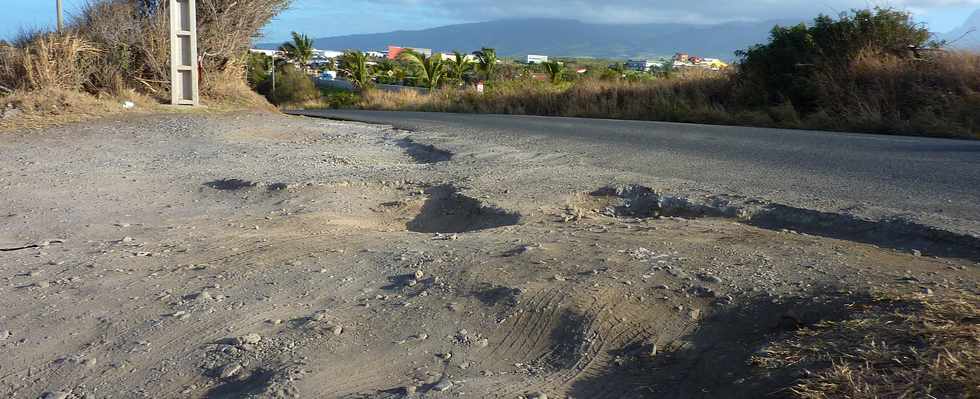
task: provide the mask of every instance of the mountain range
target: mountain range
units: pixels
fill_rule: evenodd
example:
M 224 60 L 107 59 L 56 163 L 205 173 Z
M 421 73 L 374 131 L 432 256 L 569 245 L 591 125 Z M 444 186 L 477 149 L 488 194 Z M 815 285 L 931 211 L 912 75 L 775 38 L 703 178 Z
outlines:
M 314 47 L 321 49 L 339 50 L 348 49 L 384 49 L 389 45 L 408 47 L 430 48 L 439 51 L 457 50 L 468 53 L 482 47 L 496 48 L 500 56 L 519 57 L 529 54 L 575 57 L 613 58 L 617 59 L 668 56 L 680 52 L 728 60 L 735 59 L 735 51 L 766 42 L 770 31 L 776 25 L 793 25 L 802 21 L 784 20 L 772 20 L 760 22 L 734 22 L 711 25 L 700 25 L 673 23 L 633 24 L 601 24 L 562 19 L 513 19 L 451 25 L 421 30 L 339 36 L 314 39 Z M 980 27 L 980 9 L 959 28 L 944 34 L 936 34 L 937 39 L 956 40 L 975 27 Z M 980 48 L 980 33 L 975 32 L 958 41 L 954 46 L 964 48 Z M 278 44 L 260 44 L 259 48 L 277 48 Z
M 952 47 L 964 49 L 980 50 L 980 10 L 976 10 L 960 27 L 939 36 L 942 39 L 951 42 Z

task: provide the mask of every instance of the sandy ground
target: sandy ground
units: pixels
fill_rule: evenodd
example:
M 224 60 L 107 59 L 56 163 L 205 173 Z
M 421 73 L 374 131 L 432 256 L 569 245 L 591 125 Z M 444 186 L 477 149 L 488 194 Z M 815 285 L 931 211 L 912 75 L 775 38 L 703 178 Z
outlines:
M 205 398 L 270 397 L 327 398 L 475 397 L 500 398 L 781 397 L 780 389 L 797 376 L 753 370 L 745 360 L 764 343 L 793 326 L 833 316 L 829 306 L 863 290 L 887 290 L 942 295 L 978 290 L 980 280 L 976 260 L 932 257 L 855 242 L 750 226 L 719 217 L 661 217 L 631 208 L 617 193 L 665 184 L 648 177 L 595 167 L 577 155 L 543 147 L 540 152 L 386 127 L 267 114 L 150 116 L 4 134 L 0 147 L 0 398 Z

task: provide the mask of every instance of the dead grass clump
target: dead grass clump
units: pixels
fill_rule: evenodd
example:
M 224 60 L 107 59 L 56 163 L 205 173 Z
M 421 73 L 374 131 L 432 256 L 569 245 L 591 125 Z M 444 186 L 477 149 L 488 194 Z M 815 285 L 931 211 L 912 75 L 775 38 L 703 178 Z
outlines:
M 74 33 L 59 34 L 51 33 L 40 33 L 19 39 L 20 46 L 0 45 L 0 84 L 10 90 L 40 90 L 51 89 L 78 90 L 84 82 L 87 63 L 98 51 L 89 41 Z
M 825 321 L 798 331 L 786 339 L 773 343 L 752 360 L 755 365 L 766 368 L 800 367 L 810 375 L 789 389 L 794 396 L 805 399 L 848 398 L 856 399 L 893 398 L 980 397 L 980 323 L 980 297 L 968 293 L 960 298 L 934 298 L 922 296 L 877 296 L 867 303 L 853 304 L 850 318 L 840 321 Z

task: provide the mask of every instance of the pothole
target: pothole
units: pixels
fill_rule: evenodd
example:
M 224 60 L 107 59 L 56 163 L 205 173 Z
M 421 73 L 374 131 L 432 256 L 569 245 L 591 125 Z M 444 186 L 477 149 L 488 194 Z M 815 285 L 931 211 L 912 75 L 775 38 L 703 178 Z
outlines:
M 396 145 L 404 149 L 405 151 L 415 162 L 427 164 L 432 164 L 451 160 L 454 154 L 448 151 L 443 150 L 431 145 L 420 144 L 409 138 L 404 138 L 396 141 Z
M 718 207 L 696 204 L 685 198 L 666 196 L 658 193 L 648 187 L 637 185 L 603 187 L 590 193 L 591 197 L 602 197 L 613 200 L 597 211 L 607 216 L 622 217 L 647 218 L 664 216 L 669 217 L 682 217 L 691 218 L 713 216 L 726 216 L 727 210 Z
M 980 237 L 969 234 L 949 231 L 902 218 L 868 219 L 844 212 L 826 212 L 779 204 L 755 201 L 735 200 L 731 196 L 719 195 L 700 197 L 696 200 L 663 194 L 641 185 L 624 185 L 603 187 L 590 193 L 578 203 L 569 206 L 569 218 L 573 220 L 581 216 L 582 209 L 591 207 L 594 212 L 611 217 L 629 218 L 680 217 L 684 218 L 721 217 L 734 219 L 740 223 L 769 230 L 806 234 L 865 243 L 926 255 L 980 259 Z
M 424 233 L 461 233 L 514 225 L 518 224 L 521 218 L 520 214 L 485 205 L 480 201 L 462 194 L 452 185 L 441 185 L 425 190 L 428 197 L 417 216 L 405 225 L 409 231 Z
M 239 179 L 217 179 L 219 180 L 210 181 L 203 184 L 206 186 L 217 190 L 226 191 L 235 191 L 250 188 L 257 186 L 257 183 L 251 181 Z

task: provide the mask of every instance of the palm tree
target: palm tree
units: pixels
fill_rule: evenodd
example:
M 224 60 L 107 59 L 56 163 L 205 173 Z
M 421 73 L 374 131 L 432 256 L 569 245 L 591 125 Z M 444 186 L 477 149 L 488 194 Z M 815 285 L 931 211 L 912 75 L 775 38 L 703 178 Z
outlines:
M 450 76 L 455 82 L 462 84 L 466 73 L 474 68 L 474 62 L 467 57 L 469 56 L 454 50 L 453 54 L 454 58 L 450 59 L 448 64 Z
M 306 34 L 300 34 L 296 32 L 292 32 L 293 41 L 284 43 L 280 46 L 279 50 L 284 53 L 286 58 L 295 63 L 303 70 L 307 70 L 309 63 L 313 57 L 313 41 Z
M 498 58 L 495 49 L 485 47 L 480 50 L 473 53 L 478 58 L 478 69 L 484 73 L 487 81 L 492 80 Z
M 565 65 L 558 61 L 543 62 L 542 65 L 549 76 L 552 83 L 556 84 L 560 83 L 563 79 L 566 69 Z
M 354 50 L 348 50 L 339 58 L 338 71 L 344 76 L 358 89 L 364 89 L 370 87 L 372 80 L 372 75 L 369 70 L 367 63 L 367 55 L 362 52 Z
M 415 71 L 420 83 L 424 84 L 428 89 L 434 89 L 438 87 L 446 73 L 446 66 L 442 54 L 437 53 L 427 57 L 415 51 L 407 50 L 398 55 L 400 58 L 415 66 Z

